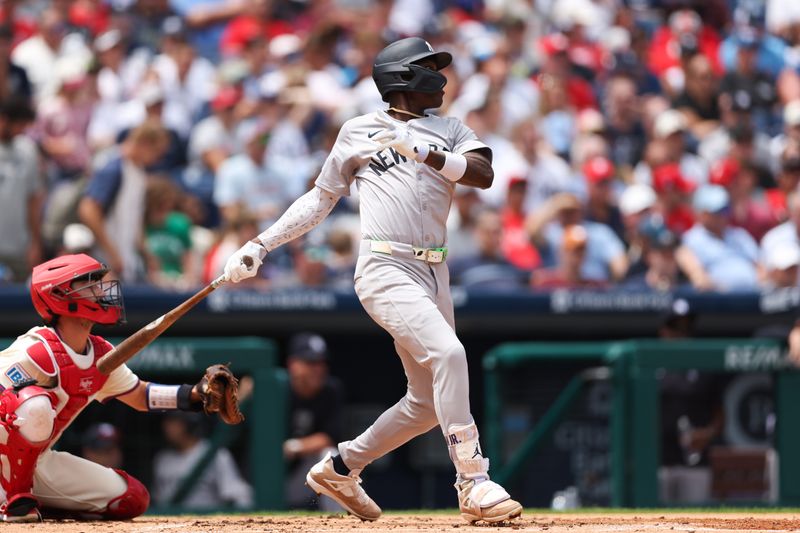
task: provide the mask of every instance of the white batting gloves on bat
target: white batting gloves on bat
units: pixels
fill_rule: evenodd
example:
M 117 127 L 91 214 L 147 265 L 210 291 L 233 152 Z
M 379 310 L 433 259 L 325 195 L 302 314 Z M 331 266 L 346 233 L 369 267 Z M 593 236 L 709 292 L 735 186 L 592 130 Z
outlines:
M 377 142 L 379 151 L 389 148 L 392 148 L 402 155 L 418 162 L 423 162 L 428 156 L 430 149 L 426 144 L 420 142 L 412 135 L 407 126 L 383 120 L 378 120 L 385 125 L 385 130 L 373 137 L 373 141 Z
M 224 274 L 228 281 L 236 283 L 255 276 L 266 254 L 266 249 L 262 246 L 251 241 L 249 241 L 233 254 L 229 258 L 224 268 Z

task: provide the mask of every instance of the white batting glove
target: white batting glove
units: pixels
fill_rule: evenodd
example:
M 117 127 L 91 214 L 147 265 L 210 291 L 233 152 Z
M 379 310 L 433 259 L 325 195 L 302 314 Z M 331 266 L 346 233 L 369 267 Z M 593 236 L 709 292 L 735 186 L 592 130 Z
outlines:
M 386 125 L 386 129 L 372 139 L 378 144 L 378 150 L 380 151 L 388 148 L 392 148 L 402 155 L 418 162 L 423 162 L 428 156 L 430 149 L 427 145 L 418 141 L 404 125 L 382 121 Z
M 233 254 L 229 258 L 224 268 L 224 274 L 227 280 L 236 283 L 255 276 L 266 254 L 266 249 L 262 246 L 251 241 L 249 241 Z

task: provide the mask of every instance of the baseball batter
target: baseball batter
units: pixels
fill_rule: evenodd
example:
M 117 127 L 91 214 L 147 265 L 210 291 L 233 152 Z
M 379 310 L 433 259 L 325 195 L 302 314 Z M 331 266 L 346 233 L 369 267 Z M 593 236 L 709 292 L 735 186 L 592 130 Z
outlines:
M 138 480 L 121 470 L 107 468 L 82 458 L 50 449 L 62 433 L 92 400 L 106 402 L 115 398 L 140 411 L 178 409 L 200 411 L 204 402 L 203 381 L 196 385 L 161 385 L 142 381 L 126 366 L 120 366 L 106 377 L 97 370 L 96 361 L 113 347 L 103 338 L 90 334 L 94 324 L 118 324 L 125 316 L 118 281 L 105 281 L 106 267 L 91 257 L 81 254 L 60 257 L 34 267 L 31 280 L 31 294 L 35 309 L 48 326 L 35 327 L 19 337 L 9 348 L 0 353 L 0 521 L 34 521 L 46 516 L 119 520 L 130 519 L 144 513 L 149 503 L 149 493 Z
M 354 180 L 359 190 L 362 239 L 355 275 L 355 291 L 368 314 L 392 335 L 409 383 L 405 396 L 356 439 L 338 444 L 339 455 L 325 457 L 307 473 L 309 487 L 334 499 L 354 515 L 366 520 L 376 520 L 382 511 L 360 486 L 359 473 L 371 462 L 439 424 L 442 429 L 457 475 L 455 484 L 462 516 L 469 521 L 499 522 L 521 516 L 522 508 L 503 488 L 488 478 L 489 461 L 481 453 L 478 431 L 470 411 L 466 352 L 456 335 L 446 256 L 446 223 L 456 183 L 488 189 L 492 182 L 491 151 L 470 129 L 456 119 L 425 114 L 426 110 L 441 107 L 446 79 L 439 71 L 449 65 L 453 57 L 447 52 L 435 52 L 423 38 L 407 38 L 390 44 L 376 56 L 372 77 L 390 108 L 361 116 L 345 122 L 312 190 L 297 200 L 275 224 L 229 258 L 224 272 L 234 282 L 253 276 L 268 252 L 308 231 L 326 217 L 340 197 L 348 195 Z

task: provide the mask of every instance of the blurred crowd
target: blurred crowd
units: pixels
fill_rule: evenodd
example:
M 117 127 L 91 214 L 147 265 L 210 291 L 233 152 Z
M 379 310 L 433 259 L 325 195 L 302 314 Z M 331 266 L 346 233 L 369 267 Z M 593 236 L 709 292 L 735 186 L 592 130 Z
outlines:
M 441 114 L 459 117 L 494 150 L 495 181 L 487 191 L 458 186 L 449 224 L 449 260 L 454 284 L 492 289 L 616 286 L 663 291 L 690 285 L 698 290 L 743 291 L 796 286 L 800 254 L 800 4 L 794 0 L 36 0 L 0 2 L 0 280 L 25 282 L 33 264 L 60 253 L 88 251 L 102 259 L 125 281 L 184 291 L 218 277 L 228 256 L 246 240 L 270 225 L 314 180 L 344 120 L 385 107 L 370 77 L 374 54 L 394 39 L 417 34 L 454 55 Z M 358 195 L 343 199 L 319 230 L 272 253 L 252 285 L 350 287 L 358 248 Z

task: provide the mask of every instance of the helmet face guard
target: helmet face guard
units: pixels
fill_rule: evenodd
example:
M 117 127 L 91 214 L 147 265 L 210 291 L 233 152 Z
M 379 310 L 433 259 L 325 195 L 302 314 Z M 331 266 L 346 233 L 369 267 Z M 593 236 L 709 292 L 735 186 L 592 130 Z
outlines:
M 74 279 L 67 287 L 56 286 L 51 292 L 53 298 L 62 300 L 70 307 L 76 308 L 80 306 L 91 309 L 96 308 L 99 314 L 106 314 L 113 315 L 117 309 L 117 319 L 113 322 L 117 324 L 125 322 L 125 312 L 120 283 L 116 280 L 102 281 L 107 271 L 101 270 L 90 273 L 83 277 Z M 106 323 L 98 321 L 98 323 Z
M 437 93 L 443 89 L 447 82 L 446 77 L 439 72 L 422 66 L 417 64 L 412 64 L 403 65 L 411 72 L 410 80 L 407 80 L 408 86 L 406 90 L 410 91 L 428 93 Z M 401 78 L 407 78 L 408 74 L 403 74 Z

